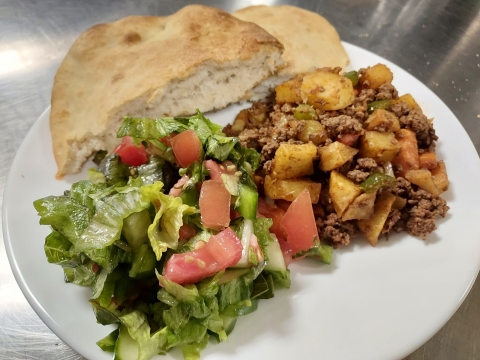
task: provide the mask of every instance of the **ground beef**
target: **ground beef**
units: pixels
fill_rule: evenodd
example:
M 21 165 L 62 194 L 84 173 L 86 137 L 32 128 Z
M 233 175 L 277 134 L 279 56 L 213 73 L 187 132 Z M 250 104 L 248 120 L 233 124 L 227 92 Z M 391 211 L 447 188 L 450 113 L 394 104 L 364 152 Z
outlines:
M 391 105 L 389 110 L 395 114 L 398 117 L 404 116 L 408 114 L 411 110 L 410 106 L 404 101 L 403 100 L 401 101 L 394 103 L 396 104 Z
M 427 235 L 436 229 L 435 220 L 437 216 L 444 217 L 449 209 L 445 200 L 438 196 L 434 196 L 425 190 L 419 189 L 414 185 L 411 184 L 406 180 L 402 178 L 397 178 L 398 182 L 392 193 L 407 199 L 407 205 L 401 211 L 401 216 L 393 226 L 392 230 L 396 232 L 405 231 L 412 235 L 425 239 Z
M 319 218 L 316 219 L 317 228 L 319 233 L 321 243 L 325 243 L 337 248 L 348 245 L 350 242 L 351 238 L 355 232 L 355 227 L 352 223 L 348 222 L 344 222 L 334 213 L 330 213 L 325 219 Z
M 360 183 L 367 179 L 370 174 L 371 173 L 359 170 L 352 170 L 347 173 L 347 177 L 351 180 L 357 183 Z
M 361 122 L 356 119 L 346 115 L 341 115 L 334 117 L 324 117 L 320 120 L 330 138 L 337 138 L 338 135 L 342 134 L 359 133 L 363 133 L 363 127 Z
M 389 214 L 383 228 L 381 233 L 385 235 L 388 240 L 388 236 L 393 229 L 396 223 L 401 219 L 402 215 L 400 210 L 396 209 L 392 209 Z
M 393 85 L 389 83 L 385 83 L 385 84 L 380 85 L 378 89 L 378 92 L 375 97 L 375 100 L 387 100 L 394 99 L 398 98 L 398 93 L 394 86 Z
M 435 133 L 432 122 L 420 111 L 422 110 L 413 109 L 406 115 L 400 117 L 399 119 L 401 126 L 411 130 L 415 132 L 418 143 L 418 148 L 432 148 L 434 145 L 434 143 L 438 138 Z

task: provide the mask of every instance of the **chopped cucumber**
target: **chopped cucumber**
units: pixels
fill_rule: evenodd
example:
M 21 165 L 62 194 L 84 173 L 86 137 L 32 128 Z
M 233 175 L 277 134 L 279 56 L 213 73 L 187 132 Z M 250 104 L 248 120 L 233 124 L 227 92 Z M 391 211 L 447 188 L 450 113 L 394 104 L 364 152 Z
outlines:
M 134 250 L 132 266 L 129 272 L 129 276 L 133 278 L 142 278 L 154 275 L 154 273 L 156 266 L 156 258 L 155 254 L 149 244 L 144 244 Z
M 235 204 L 235 208 L 245 219 L 254 220 L 256 219 L 258 200 L 258 192 L 254 189 L 247 185 L 240 182 L 239 187 L 239 195 Z
M 140 212 L 133 213 L 124 219 L 123 223 L 122 234 L 130 245 L 135 248 L 147 242 L 148 238 L 147 230 L 151 223 L 150 215 L 147 209 Z
M 267 255 L 268 259 L 265 268 L 265 272 L 271 275 L 274 281 L 287 288 L 291 287 L 290 286 L 290 271 L 287 269 L 281 248 L 277 238 L 274 234 L 270 234 L 272 240 L 267 247 Z
M 223 320 L 224 326 L 225 331 L 228 336 L 233 330 L 235 326 L 237 319 L 236 317 L 221 316 Z
M 120 325 L 120 331 L 115 345 L 114 360 L 129 360 L 138 358 L 138 345 L 136 341 L 132 338 L 128 332 L 126 325 Z

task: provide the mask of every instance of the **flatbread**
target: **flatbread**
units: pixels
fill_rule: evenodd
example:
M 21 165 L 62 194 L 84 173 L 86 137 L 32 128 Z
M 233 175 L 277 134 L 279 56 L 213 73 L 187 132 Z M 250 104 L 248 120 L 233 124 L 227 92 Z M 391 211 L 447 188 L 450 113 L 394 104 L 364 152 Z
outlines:
M 52 91 L 50 124 L 54 153 L 60 175 L 78 172 L 86 159 L 97 150 L 112 150 L 119 143 L 116 134 L 124 116 L 136 116 L 157 117 L 194 114 L 196 107 L 203 112 L 224 107 L 245 97 L 246 92 L 284 66 L 281 56 L 284 48 L 279 41 L 255 24 L 244 22 L 219 9 L 198 5 L 190 5 L 172 15 L 164 17 L 132 16 L 110 23 L 96 25 L 81 34 L 71 47 L 56 74 Z
M 335 28 L 323 17 L 316 13 L 293 6 L 284 5 L 280 6 L 271 6 L 260 5 L 243 8 L 231 14 L 244 21 L 252 22 L 262 27 L 280 41 L 286 47 L 282 57 L 288 65 L 283 69 L 279 71 L 276 77 L 272 77 L 255 90 L 261 96 L 265 91 L 262 87 L 268 86 L 273 87 L 278 84 L 293 77 L 298 73 L 309 72 L 315 68 L 328 67 L 346 67 L 349 62 L 348 56 L 341 43 L 340 38 Z M 254 100 L 259 97 L 252 95 Z

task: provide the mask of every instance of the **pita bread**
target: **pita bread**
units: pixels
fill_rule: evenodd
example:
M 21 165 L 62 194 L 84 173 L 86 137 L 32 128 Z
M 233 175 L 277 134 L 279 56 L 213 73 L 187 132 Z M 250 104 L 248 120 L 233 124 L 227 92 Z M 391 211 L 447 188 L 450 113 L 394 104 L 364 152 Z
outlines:
M 250 89 L 284 66 L 281 57 L 283 46 L 272 36 L 255 24 L 244 22 L 221 10 L 199 5 L 190 5 L 170 16 L 162 17 L 131 16 L 112 23 L 96 25 L 84 32 L 74 43 L 57 71 L 53 84 L 50 123 L 54 153 L 58 168 L 58 175 L 79 172 L 85 160 L 94 152 L 102 149 L 112 151 L 118 143 L 116 133 L 124 116 L 141 116 L 152 117 L 175 116 L 193 114 L 198 107 L 203 112 L 224 107 L 243 98 Z
M 277 75 L 269 78 L 253 90 L 251 100 L 262 100 L 263 94 L 267 92 L 266 88 L 272 89 L 280 83 L 293 77 L 297 74 L 311 71 L 315 68 L 338 66 L 344 68 L 349 62 L 348 56 L 341 43 L 340 37 L 334 27 L 323 17 L 316 13 L 292 6 L 270 6 L 260 5 L 243 8 L 231 14 L 244 21 L 252 22 L 260 26 L 279 40 L 284 45 L 285 50 L 282 56 L 288 66 L 279 71 Z

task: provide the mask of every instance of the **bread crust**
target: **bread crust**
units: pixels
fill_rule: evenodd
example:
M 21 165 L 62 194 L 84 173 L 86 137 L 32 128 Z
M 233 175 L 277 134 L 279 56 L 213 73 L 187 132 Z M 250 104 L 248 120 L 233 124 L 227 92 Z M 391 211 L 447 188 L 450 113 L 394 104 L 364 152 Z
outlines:
M 249 21 L 259 25 L 279 40 L 286 47 L 282 57 L 288 65 L 277 73 L 281 77 L 291 78 L 299 73 L 308 72 L 315 68 L 339 66 L 343 68 L 349 63 L 349 58 L 341 43 L 340 38 L 336 30 L 325 18 L 318 14 L 298 7 L 286 5 L 274 6 L 257 5 L 244 8 L 231 13 L 236 17 L 244 21 Z
M 167 95 L 169 84 L 191 77 L 202 64 L 211 64 L 213 68 L 230 63 L 243 63 L 261 55 L 270 62 L 271 73 L 282 67 L 280 56 L 284 46 L 279 41 L 255 24 L 244 22 L 219 9 L 198 5 L 189 5 L 172 15 L 163 17 L 143 16 L 132 16 L 110 23 L 95 25 L 79 36 L 66 55 L 55 76 L 52 93 L 50 123 L 54 155 L 58 166 L 58 175 L 78 172 L 83 161 L 94 151 L 102 149 L 112 150 L 117 141 L 114 136 L 122 116 L 144 116 L 143 111 L 156 107 L 156 116 L 174 116 L 192 114 L 196 108 L 182 109 L 177 113 L 162 113 L 157 102 Z M 235 102 L 245 96 L 246 89 L 228 94 L 221 106 L 225 106 L 230 102 Z M 270 60 L 277 53 L 279 61 Z M 202 111 L 213 109 L 204 105 Z M 270 75 L 266 73 L 257 83 Z M 129 104 L 136 105 L 129 109 Z

